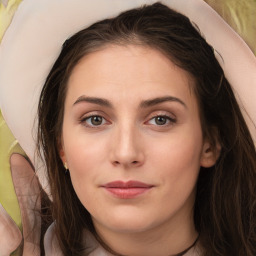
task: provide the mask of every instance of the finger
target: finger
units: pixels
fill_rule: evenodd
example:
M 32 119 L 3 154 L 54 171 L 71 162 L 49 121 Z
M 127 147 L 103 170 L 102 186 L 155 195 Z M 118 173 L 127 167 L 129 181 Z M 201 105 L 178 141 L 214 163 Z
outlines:
M 0 205 L 0 238 L 1 236 L 0 243 L 0 255 L 3 256 L 8 256 L 14 251 L 15 251 L 20 244 L 22 240 L 22 236 L 20 231 L 18 227 L 5 210 L 1 204 Z

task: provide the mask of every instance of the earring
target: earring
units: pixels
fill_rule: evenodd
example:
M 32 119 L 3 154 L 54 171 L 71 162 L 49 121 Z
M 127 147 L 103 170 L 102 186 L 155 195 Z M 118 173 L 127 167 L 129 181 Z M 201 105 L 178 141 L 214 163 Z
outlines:
M 68 171 L 68 167 L 66 161 L 64 164 L 64 168 L 66 169 L 65 171 L 65 175 Z

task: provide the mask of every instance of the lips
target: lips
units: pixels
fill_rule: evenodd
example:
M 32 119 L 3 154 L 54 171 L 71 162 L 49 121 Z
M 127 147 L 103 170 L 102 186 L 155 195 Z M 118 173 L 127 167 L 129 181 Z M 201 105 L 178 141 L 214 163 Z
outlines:
M 116 197 L 123 199 L 128 199 L 135 198 L 141 195 L 150 190 L 154 187 L 153 185 L 144 183 L 139 181 L 130 181 L 126 182 L 120 181 L 113 181 L 102 186 L 106 191 Z

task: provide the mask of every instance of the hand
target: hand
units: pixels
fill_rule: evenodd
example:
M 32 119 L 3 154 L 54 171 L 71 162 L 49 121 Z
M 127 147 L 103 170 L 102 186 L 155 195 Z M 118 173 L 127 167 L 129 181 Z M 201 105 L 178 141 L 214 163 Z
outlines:
M 22 223 L 24 244 L 23 245 L 23 256 L 40 256 L 40 243 L 41 223 L 40 208 L 41 210 L 40 190 L 39 183 L 34 171 L 31 165 L 26 158 L 21 155 L 17 154 L 13 154 L 10 160 L 12 177 L 15 190 L 18 201 L 20 207 Z M 10 239 L 9 243 L 12 241 Z
M 1 204 L 0 205 L 0 238 L 1 236 L 0 243 L 0 255 L 3 256 L 9 256 L 20 244 L 22 240 L 22 235 L 18 227 L 12 219 L 5 210 Z

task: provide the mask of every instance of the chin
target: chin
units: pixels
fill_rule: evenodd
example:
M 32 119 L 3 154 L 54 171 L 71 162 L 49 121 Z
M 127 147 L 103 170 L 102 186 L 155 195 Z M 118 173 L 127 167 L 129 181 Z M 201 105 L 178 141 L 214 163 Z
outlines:
M 147 216 L 143 210 L 143 213 L 141 213 L 128 211 L 124 211 L 120 213 L 116 212 L 112 215 L 104 216 L 107 218 L 105 218 L 95 222 L 97 222 L 111 230 L 116 232 L 127 233 L 137 233 L 146 231 L 156 226 L 159 221 L 154 218 L 154 216 Z

